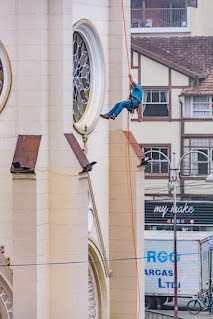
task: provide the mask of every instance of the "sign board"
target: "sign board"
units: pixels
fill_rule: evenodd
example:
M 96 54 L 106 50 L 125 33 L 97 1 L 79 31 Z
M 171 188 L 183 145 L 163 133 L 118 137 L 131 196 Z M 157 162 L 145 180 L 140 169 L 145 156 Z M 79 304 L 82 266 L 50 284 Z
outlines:
M 213 201 L 181 201 L 177 203 L 176 211 L 177 223 L 191 224 L 198 225 L 204 225 L 213 226 Z M 145 225 L 167 224 L 174 219 L 174 209 L 173 202 L 159 201 L 145 201 Z
M 155 294 L 159 295 L 174 296 L 174 243 L 170 240 L 162 240 L 158 239 L 145 239 L 145 293 L 151 295 Z M 195 240 L 194 241 L 178 240 L 177 243 L 177 267 L 178 289 L 178 294 L 181 296 L 191 296 L 195 294 L 199 291 L 200 275 L 200 267 L 199 242 Z

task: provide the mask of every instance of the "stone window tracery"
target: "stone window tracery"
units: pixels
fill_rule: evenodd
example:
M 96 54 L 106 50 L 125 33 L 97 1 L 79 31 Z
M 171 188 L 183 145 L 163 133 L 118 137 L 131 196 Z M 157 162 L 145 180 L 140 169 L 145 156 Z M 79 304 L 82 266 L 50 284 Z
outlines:
M 89 55 L 86 44 L 84 40 L 78 32 L 74 32 L 73 37 L 73 114 L 74 122 L 78 122 L 81 118 L 86 110 L 89 98 L 90 86 L 90 64 Z
M 3 67 L 1 59 L 0 60 L 0 95 L 1 95 L 3 88 L 4 82 L 4 78 Z
M 91 319 L 98 319 L 98 302 L 97 289 L 95 280 L 91 266 L 89 266 L 88 271 L 88 318 Z

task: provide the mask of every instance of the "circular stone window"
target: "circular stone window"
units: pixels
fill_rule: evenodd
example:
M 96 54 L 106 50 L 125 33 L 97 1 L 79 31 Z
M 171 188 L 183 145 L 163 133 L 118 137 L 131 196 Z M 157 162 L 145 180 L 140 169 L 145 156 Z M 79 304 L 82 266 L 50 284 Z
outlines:
M 10 65 L 7 53 L 2 43 L 0 41 L 0 112 L 2 111 L 3 107 L 4 107 L 8 97 L 11 85 L 11 72 Z
M 79 23 L 74 26 L 73 41 L 73 113 L 74 127 L 82 134 L 89 134 L 94 128 L 102 108 L 104 92 L 104 76 L 105 72 L 104 67 L 104 62 L 101 43 L 100 42 L 97 33 L 91 25 L 87 22 Z

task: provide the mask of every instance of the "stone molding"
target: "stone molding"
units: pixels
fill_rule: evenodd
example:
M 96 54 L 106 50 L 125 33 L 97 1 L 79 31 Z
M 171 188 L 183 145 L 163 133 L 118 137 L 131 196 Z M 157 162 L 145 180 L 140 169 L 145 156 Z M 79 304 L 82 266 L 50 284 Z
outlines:
M 6 50 L 2 42 L 0 40 L 0 58 L 2 62 L 3 69 L 4 75 L 4 84 L 2 92 L 0 96 L 0 112 L 2 111 L 6 103 L 10 92 L 12 81 L 11 67 L 8 55 Z
M 109 268 L 109 264 L 107 260 L 107 256 L 104 244 L 103 236 L 102 233 L 99 219 L 98 214 L 97 208 L 95 202 L 94 194 L 93 192 L 91 180 L 89 175 L 88 181 L 90 194 L 93 207 L 94 220 L 95 228 L 97 233 L 99 244 L 100 244 L 101 252 L 100 251 L 97 244 L 94 241 L 94 239 L 91 240 L 96 247 L 99 252 L 101 257 L 102 257 L 102 261 L 104 266 L 105 274 L 108 278 L 111 274 L 111 272 Z

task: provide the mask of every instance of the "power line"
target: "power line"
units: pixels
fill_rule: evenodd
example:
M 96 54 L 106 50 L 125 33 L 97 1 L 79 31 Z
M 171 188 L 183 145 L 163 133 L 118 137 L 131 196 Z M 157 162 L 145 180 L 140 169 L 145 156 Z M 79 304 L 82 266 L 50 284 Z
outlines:
M 111 259 L 93 260 L 74 261 L 60 262 L 55 262 L 37 263 L 24 263 L 20 264 L 0 265 L 0 267 L 23 267 L 38 266 L 42 266 L 61 265 L 65 265 L 84 264 L 96 263 L 107 262 L 128 261 L 131 261 L 147 259 L 149 257 L 143 256 L 141 257 L 135 257 L 119 258 Z M 179 253 L 176 255 L 180 256 L 197 255 L 199 255 L 199 253 Z

